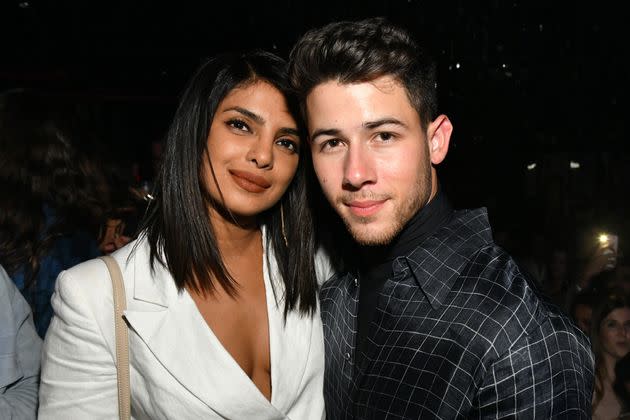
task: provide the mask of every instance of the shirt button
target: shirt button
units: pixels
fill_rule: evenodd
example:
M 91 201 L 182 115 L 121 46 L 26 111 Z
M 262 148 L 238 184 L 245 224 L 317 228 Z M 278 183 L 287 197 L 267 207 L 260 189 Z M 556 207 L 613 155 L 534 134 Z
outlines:
M 346 352 L 344 356 L 344 358 L 347 360 L 345 361 L 350 361 L 351 357 L 350 353 L 348 352 Z
M 356 276 L 353 280 L 354 286 L 357 287 L 358 287 L 358 279 Z

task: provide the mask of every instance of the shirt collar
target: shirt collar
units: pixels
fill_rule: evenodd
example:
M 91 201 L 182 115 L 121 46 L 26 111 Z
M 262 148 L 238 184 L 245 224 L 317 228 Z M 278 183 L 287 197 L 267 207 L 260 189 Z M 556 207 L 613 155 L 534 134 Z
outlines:
M 393 267 L 395 276 L 408 270 L 412 275 L 434 309 L 436 309 L 443 304 L 455 281 L 469 261 L 472 254 L 482 247 L 492 243 L 492 234 L 485 207 L 480 209 L 457 211 L 449 223 L 439 229 L 412 251 L 409 255 L 396 258 Z

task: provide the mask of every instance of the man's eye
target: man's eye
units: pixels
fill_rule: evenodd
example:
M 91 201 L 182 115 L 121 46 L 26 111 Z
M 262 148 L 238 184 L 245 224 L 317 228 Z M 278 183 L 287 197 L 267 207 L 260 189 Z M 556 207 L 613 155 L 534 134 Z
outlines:
M 337 139 L 332 139 L 322 142 L 321 147 L 322 151 L 324 149 L 328 149 L 338 147 L 341 143 L 341 141 Z
M 378 138 L 383 141 L 388 141 L 393 139 L 394 137 L 394 135 L 392 133 L 388 132 L 382 132 L 378 134 Z
M 237 119 L 232 119 L 227 122 L 227 125 L 241 131 L 250 131 L 250 129 L 248 125 L 244 121 Z

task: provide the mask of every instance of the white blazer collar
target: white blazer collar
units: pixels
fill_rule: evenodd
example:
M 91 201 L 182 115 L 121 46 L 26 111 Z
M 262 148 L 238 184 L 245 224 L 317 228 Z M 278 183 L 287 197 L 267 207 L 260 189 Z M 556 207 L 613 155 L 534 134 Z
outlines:
M 124 270 L 126 274 L 133 276 L 133 299 L 127 299 L 129 303 L 125 316 L 131 328 L 172 376 L 208 407 L 226 418 L 245 418 L 282 419 L 298 395 L 300 383 L 308 361 L 313 322 L 306 322 L 296 313 L 290 314 L 286 327 L 282 328 L 283 301 L 277 306 L 270 286 L 273 279 L 268 279 L 266 256 L 265 263 L 266 293 L 270 324 L 269 328 L 272 371 L 272 405 L 268 402 L 217 339 L 203 319 L 192 299 L 185 290 L 179 294 L 168 269 L 157 263 L 152 274 L 149 264 L 149 247 L 147 241 L 141 240 Z M 271 256 L 271 272 L 276 272 L 275 259 Z M 282 296 L 282 286 L 276 283 L 276 291 Z M 296 348 L 306 349 L 306 352 L 295 352 Z M 132 347 L 131 358 L 133 364 L 134 352 Z

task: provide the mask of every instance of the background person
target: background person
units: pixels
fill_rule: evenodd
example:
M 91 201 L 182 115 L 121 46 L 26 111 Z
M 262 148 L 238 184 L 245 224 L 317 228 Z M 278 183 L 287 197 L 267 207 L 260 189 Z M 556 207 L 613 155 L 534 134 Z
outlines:
M 59 96 L 26 90 L 13 90 L 0 94 L 0 181 L 3 196 L 0 202 L 0 262 L 31 306 L 38 333 L 43 339 L 53 314 L 50 301 L 58 274 L 63 270 L 101 254 L 97 244 L 98 231 L 109 205 L 109 188 L 102 169 L 91 151 L 89 133 L 81 128 L 72 102 L 66 103 Z
M 4 419 L 19 420 L 36 419 L 37 410 L 40 364 L 41 340 L 35 329 L 30 307 L 4 269 L 0 265 L 0 417 Z
M 616 379 L 615 372 L 615 365 L 624 358 L 630 350 L 630 297 L 621 289 L 606 291 L 600 296 L 593 314 L 591 340 L 595 357 L 595 383 L 593 395 L 593 420 L 618 418 L 624 408 L 620 396 L 612 390 Z

